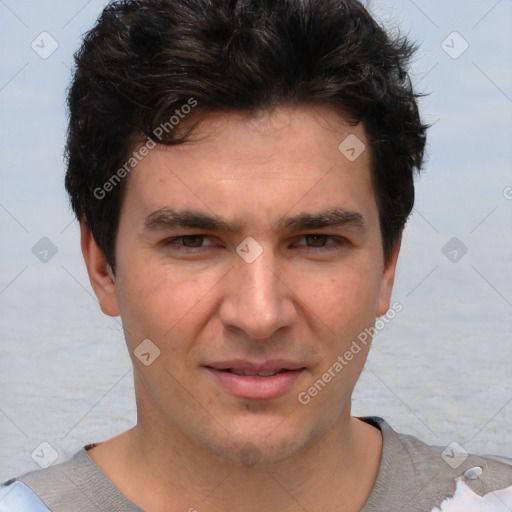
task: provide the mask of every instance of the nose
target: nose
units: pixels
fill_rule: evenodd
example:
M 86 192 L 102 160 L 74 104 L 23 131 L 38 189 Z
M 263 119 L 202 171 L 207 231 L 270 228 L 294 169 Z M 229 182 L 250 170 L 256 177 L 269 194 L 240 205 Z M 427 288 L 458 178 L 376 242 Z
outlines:
M 297 311 L 293 302 L 293 293 L 282 277 L 275 258 L 271 249 L 264 249 L 261 255 L 249 264 L 237 255 L 232 269 L 227 276 L 225 294 L 219 310 L 219 315 L 222 323 L 227 330 L 234 331 L 242 331 L 247 338 L 254 340 L 264 340 L 269 338 L 280 329 L 292 325 L 297 315 Z

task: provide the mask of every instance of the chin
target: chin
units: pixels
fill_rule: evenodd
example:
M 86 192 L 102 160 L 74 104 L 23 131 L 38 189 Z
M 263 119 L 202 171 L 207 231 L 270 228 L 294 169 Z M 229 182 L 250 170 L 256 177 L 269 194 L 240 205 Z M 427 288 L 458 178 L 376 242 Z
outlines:
M 311 437 L 302 427 L 299 433 L 298 427 L 292 428 L 284 422 L 280 424 L 275 421 L 259 422 L 244 422 L 235 427 L 227 428 L 231 435 L 223 431 L 220 437 L 213 436 L 202 440 L 203 447 L 221 459 L 232 464 L 245 466 L 249 468 L 258 465 L 268 465 L 281 463 L 294 456 L 311 441 Z
M 295 455 L 299 449 L 299 445 L 296 441 L 290 440 L 276 444 L 268 441 L 259 441 L 246 436 L 246 438 L 241 440 L 237 443 L 214 451 L 217 456 L 232 464 L 243 466 L 249 468 L 277 464 L 281 463 L 289 459 Z

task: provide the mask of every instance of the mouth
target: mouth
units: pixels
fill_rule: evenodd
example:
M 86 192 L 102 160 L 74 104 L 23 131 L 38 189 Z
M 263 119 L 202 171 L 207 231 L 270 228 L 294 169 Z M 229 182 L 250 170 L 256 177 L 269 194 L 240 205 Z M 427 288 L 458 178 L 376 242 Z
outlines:
M 251 376 L 266 377 L 270 377 L 284 372 L 295 371 L 288 369 L 283 369 L 264 371 L 254 371 L 232 368 L 228 368 L 224 369 L 220 369 L 219 371 L 227 372 L 232 373 L 236 375 Z M 211 368 L 214 369 L 216 368 Z
M 203 367 L 214 377 L 214 383 L 232 395 L 240 398 L 261 400 L 276 398 L 291 390 L 307 367 L 285 362 L 268 362 L 262 365 L 258 365 L 240 361 L 229 363 L 214 364 Z

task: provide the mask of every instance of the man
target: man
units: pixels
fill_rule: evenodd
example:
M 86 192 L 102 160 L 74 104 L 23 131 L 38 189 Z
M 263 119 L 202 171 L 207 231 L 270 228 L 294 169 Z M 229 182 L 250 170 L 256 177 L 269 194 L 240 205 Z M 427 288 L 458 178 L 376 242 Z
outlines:
M 133 361 L 138 418 L 137 426 L 112 439 L 86 446 L 69 461 L 7 481 L 0 492 L 0 510 L 103 511 L 364 511 L 505 510 L 512 505 L 512 460 L 503 458 L 471 456 L 453 468 L 441 459 L 441 449 L 396 432 L 381 418 L 355 418 L 350 415 L 351 395 L 366 359 L 375 320 L 393 310 L 391 296 L 402 231 L 414 203 L 413 170 L 421 168 L 426 128 L 421 122 L 406 68 L 414 49 L 406 40 L 390 38 L 357 1 L 300 0 L 211 2 L 204 0 L 129 0 L 108 5 L 76 56 L 77 66 L 69 96 L 68 170 L 65 183 L 81 227 L 83 253 L 92 286 L 104 313 L 122 318 L 128 349 Z

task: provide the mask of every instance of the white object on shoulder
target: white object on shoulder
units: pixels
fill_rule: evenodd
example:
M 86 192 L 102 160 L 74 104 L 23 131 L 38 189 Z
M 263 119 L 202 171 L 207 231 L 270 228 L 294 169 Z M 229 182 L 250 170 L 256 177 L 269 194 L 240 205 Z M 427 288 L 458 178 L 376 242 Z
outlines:
M 490 492 L 482 496 L 478 495 L 469 487 L 466 484 L 462 478 L 456 478 L 456 489 L 453 497 L 445 499 L 441 504 L 440 508 L 435 507 L 431 512 L 510 512 L 512 509 L 512 485 L 503 489 Z
M 0 485 L 0 512 L 51 512 L 33 491 L 25 484 L 19 481 L 15 480 L 6 484 Z

